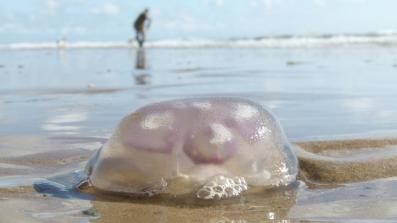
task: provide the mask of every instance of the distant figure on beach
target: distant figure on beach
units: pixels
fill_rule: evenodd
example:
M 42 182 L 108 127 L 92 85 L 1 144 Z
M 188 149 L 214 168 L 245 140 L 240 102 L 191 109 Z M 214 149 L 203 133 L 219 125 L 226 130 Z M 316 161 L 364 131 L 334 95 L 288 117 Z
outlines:
M 140 47 L 142 47 L 146 37 L 145 30 L 150 28 L 151 20 L 148 16 L 149 9 L 145 9 L 138 17 L 135 21 L 134 23 L 134 27 L 136 32 L 136 39 Z M 146 28 L 145 26 L 146 23 Z
M 64 49 L 66 46 L 66 41 L 63 37 L 62 39 L 56 41 L 56 45 L 58 49 Z

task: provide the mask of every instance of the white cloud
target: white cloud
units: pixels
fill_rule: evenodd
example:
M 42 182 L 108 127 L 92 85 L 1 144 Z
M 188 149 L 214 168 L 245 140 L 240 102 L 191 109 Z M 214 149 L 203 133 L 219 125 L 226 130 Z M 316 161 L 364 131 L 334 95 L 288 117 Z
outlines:
M 204 2 L 203 0 L 204 4 L 208 6 L 209 5 L 214 5 L 218 7 L 223 7 L 225 2 L 224 0 L 204 0 Z
M 250 0 L 249 3 L 249 4 L 251 7 L 255 7 L 262 6 L 268 9 L 270 9 L 277 5 L 280 5 L 284 3 L 288 3 L 292 1 L 290 0 Z
M 203 31 L 201 32 L 209 31 L 213 31 L 220 24 L 214 23 L 211 24 L 203 23 L 203 21 L 196 17 L 190 15 L 186 13 L 179 12 L 178 14 L 174 15 L 174 17 L 160 20 L 156 22 L 156 25 L 160 26 L 165 29 L 170 30 L 175 30 L 188 32 Z
M 323 7 L 324 7 L 330 4 L 335 3 L 335 0 L 313 0 L 313 2 L 316 6 Z M 367 0 L 342 0 L 344 1 L 339 0 L 344 3 L 345 3 L 362 4 L 367 2 Z
M 52 11 L 56 10 L 59 6 L 59 3 L 61 2 L 54 0 L 46 0 L 45 5 L 46 3 L 47 8 L 51 11 Z
M 270 9 L 277 6 L 294 3 L 300 3 L 300 0 L 249 0 L 248 2 L 251 7 L 259 7 L 261 6 Z M 315 5 L 319 7 L 325 7 L 329 4 L 335 3 L 337 1 L 335 0 L 312 0 L 311 2 Z M 367 2 L 367 0 L 339 0 L 340 2 L 347 3 L 361 4 Z M 215 1 L 217 0 L 212 0 Z
M 25 34 L 30 32 L 32 30 L 26 29 L 18 24 L 9 23 L 7 24 L 1 24 L 0 27 L 0 33 L 7 33 L 12 32 L 21 34 Z
M 92 7 L 91 12 L 94 14 L 98 14 L 112 16 L 116 16 L 120 14 L 120 9 L 118 5 L 111 3 L 107 3 L 93 8 Z
M 326 0 L 313 0 L 313 1 L 316 6 L 322 7 L 326 6 Z
M 44 0 L 44 8 L 48 14 L 49 13 L 51 15 L 55 15 L 59 13 L 62 10 L 69 6 L 75 6 L 81 4 L 87 0 Z
M 224 0 L 215 0 L 215 4 L 220 7 L 222 7 L 224 4 Z
M 284 1 L 280 0 L 262 0 L 262 3 L 266 6 L 264 7 L 271 8 L 276 5 L 280 4 Z

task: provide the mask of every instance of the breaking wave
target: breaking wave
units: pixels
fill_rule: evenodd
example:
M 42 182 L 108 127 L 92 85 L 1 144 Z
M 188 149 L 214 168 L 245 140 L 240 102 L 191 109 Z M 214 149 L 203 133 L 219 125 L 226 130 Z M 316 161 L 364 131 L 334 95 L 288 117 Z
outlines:
M 276 48 L 300 48 L 323 47 L 340 47 L 361 45 L 384 46 L 397 46 L 397 33 L 389 33 L 385 34 L 348 35 L 317 35 L 295 36 L 279 36 L 261 37 L 250 39 L 207 40 L 185 39 L 148 41 L 145 46 L 149 48 L 214 48 L 253 47 Z M 25 42 L 6 44 L 0 44 L 0 49 L 70 49 L 99 48 L 133 48 L 137 47 L 136 42 L 129 40 L 131 41 L 109 41 L 105 42 L 91 41 L 75 41 L 71 42 L 65 41 L 33 43 Z

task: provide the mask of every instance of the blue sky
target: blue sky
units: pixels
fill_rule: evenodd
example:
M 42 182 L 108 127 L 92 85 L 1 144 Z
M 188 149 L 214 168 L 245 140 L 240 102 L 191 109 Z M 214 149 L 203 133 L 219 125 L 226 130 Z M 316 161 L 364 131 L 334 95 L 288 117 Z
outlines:
M 149 6 L 153 22 L 149 35 L 150 39 L 202 38 L 254 37 L 268 35 L 297 34 L 346 33 L 363 33 L 379 31 L 392 31 L 397 30 L 397 0 L 391 0 L 161 0 L 148 0 L 142 1 L 132 0 L 15 0 L 13 1 L 3 1 L 0 7 L 0 43 L 43 41 L 53 41 L 64 37 L 69 40 L 75 41 L 79 40 L 94 41 L 126 40 L 134 35 L 131 28 L 131 24 L 139 12 Z

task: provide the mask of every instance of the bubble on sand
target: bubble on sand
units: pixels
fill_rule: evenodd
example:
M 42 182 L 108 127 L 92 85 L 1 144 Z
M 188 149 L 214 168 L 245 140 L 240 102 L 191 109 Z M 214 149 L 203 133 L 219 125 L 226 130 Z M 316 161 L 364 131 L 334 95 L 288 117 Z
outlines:
M 240 195 L 244 191 L 248 189 L 247 183 L 243 177 L 227 178 L 223 176 L 216 176 L 205 184 L 196 192 L 196 196 L 201 199 L 207 200 L 216 199 L 223 199 L 227 198 L 236 197 Z

